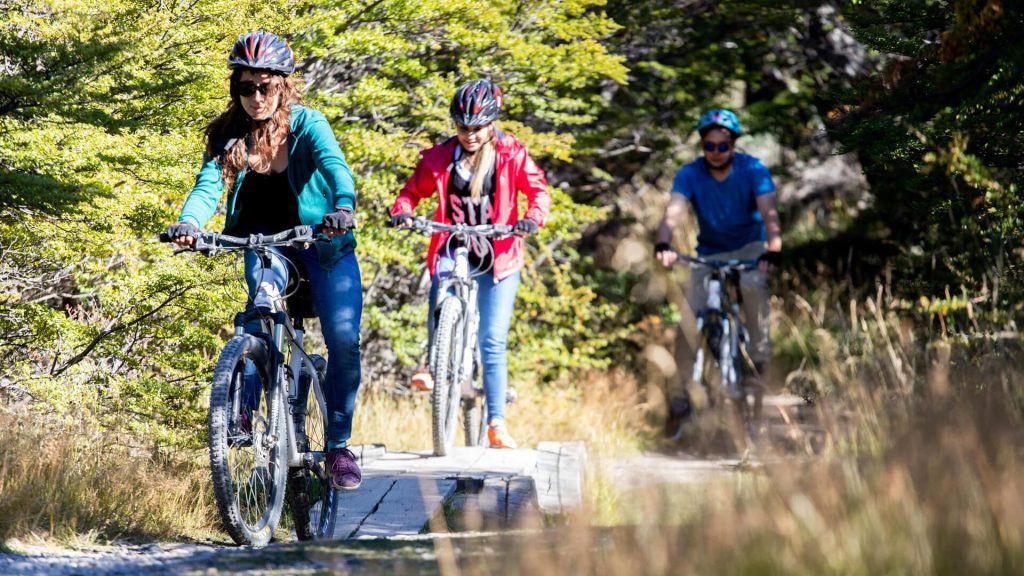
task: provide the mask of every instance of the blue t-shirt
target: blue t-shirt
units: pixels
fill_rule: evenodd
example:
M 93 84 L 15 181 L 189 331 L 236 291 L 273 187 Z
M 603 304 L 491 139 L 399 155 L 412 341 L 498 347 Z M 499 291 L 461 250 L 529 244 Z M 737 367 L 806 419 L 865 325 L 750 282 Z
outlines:
M 732 169 L 725 181 L 719 182 L 709 173 L 703 156 L 681 167 L 674 179 L 672 192 L 682 194 L 692 205 L 698 220 L 699 228 L 697 252 L 700 256 L 738 250 L 750 242 L 766 240 L 765 227 L 756 203 L 756 197 L 774 192 L 775 188 L 768 169 L 759 159 L 747 154 L 735 153 L 732 162 Z

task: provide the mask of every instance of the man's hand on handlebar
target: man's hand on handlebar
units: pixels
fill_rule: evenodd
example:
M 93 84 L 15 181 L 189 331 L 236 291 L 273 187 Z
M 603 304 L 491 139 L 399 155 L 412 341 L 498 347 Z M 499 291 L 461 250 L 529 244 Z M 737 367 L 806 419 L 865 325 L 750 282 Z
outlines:
M 761 273 L 766 274 L 770 274 L 782 264 L 782 255 L 780 251 L 765 251 L 758 259 L 758 268 Z
M 326 214 L 323 218 L 323 233 L 330 237 L 337 235 L 344 235 L 355 226 L 353 213 L 351 209 L 347 208 L 341 208 L 335 212 Z
M 669 243 L 665 242 L 659 242 L 654 246 L 655 258 L 658 260 L 667 268 L 672 266 L 678 260 L 678 253 L 672 249 Z
M 199 233 L 199 229 L 193 224 L 187 221 L 180 221 L 168 226 L 166 234 L 170 239 L 170 241 L 181 246 L 191 247 Z

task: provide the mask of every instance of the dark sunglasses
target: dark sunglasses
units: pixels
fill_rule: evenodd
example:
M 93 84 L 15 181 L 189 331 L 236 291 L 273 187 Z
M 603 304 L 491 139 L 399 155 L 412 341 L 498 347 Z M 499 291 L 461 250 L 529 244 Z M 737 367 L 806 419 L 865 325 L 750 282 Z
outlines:
M 710 152 L 716 152 L 723 153 L 729 150 L 732 146 L 731 142 L 704 142 L 703 147 L 705 151 Z
M 247 97 L 251 97 L 258 91 L 265 96 L 273 93 L 274 89 L 273 83 L 269 82 L 260 85 L 250 81 L 242 81 L 237 84 L 238 93 L 242 96 Z

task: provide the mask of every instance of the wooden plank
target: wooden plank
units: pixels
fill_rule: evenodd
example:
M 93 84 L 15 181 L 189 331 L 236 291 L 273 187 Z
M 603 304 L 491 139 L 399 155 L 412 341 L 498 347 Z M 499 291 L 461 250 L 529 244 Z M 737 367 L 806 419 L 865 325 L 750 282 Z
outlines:
M 388 537 L 405 534 L 417 534 L 423 531 L 430 520 L 439 514 L 445 501 L 453 494 L 456 485 L 456 481 L 418 476 L 401 476 L 396 479 L 392 487 L 379 502 L 377 506 L 349 537 L 358 538 Z
M 576 509 L 582 506 L 584 495 L 584 477 L 587 459 L 585 445 L 581 442 L 567 442 L 562 444 L 559 456 L 559 491 L 561 506 L 563 513 L 568 508 Z
M 558 489 L 558 462 L 560 451 L 560 443 L 552 442 L 541 442 L 537 449 L 537 467 L 532 475 L 536 488 L 538 503 L 541 511 L 547 514 L 558 514 L 562 512 Z
M 541 442 L 537 449 L 537 465 L 535 471 L 531 474 L 535 482 L 538 502 L 541 511 L 547 514 L 562 514 L 573 508 L 581 506 L 583 502 L 583 484 L 586 461 L 585 445 L 581 442 Z
M 382 499 L 391 491 L 397 479 L 393 476 L 377 475 L 364 475 L 362 484 L 359 489 L 352 491 L 336 491 L 335 506 L 335 517 L 333 539 L 349 539 L 377 507 Z
M 509 450 L 505 449 L 486 449 L 480 458 L 464 471 L 470 474 L 478 473 L 487 476 L 529 475 L 536 467 L 538 454 L 536 450 L 522 449 Z
M 386 452 L 382 445 L 362 445 L 357 453 L 363 461 L 364 482 L 357 491 L 337 493 L 334 539 L 389 537 L 421 533 L 431 520 L 444 519 L 444 505 L 454 497 L 457 485 L 465 488 L 453 506 L 466 510 L 465 514 L 452 516 L 453 530 L 488 529 L 527 525 L 540 527 L 539 512 L 560 514 L 581 504 L 583 496 L 583 472 L 587 455 L 582 443 L 545 442 L 535 450 L 496 450 L 480 448 L 454 448 L 447 457 L 435 457 L 428 451 L 394 453 Z M 442 522 L 429 528 L 439 531 L 450 529 Z
M 543 528 L 543 522 L 537 502 L 537 491 L 534 479 L 529 476 L 517 476 L 509 479 L 506 495 L 505 528 Z
M 367 469 L 375 472 L 414 473 L 438 477 L 453 476 L 475 467 L 486 451 L 484 448 L 467 448 L 454 448 L 451 453 L 444 457 L 434 457 L 430 451 L 422 451 L 395 453 L 388 453 L 368 465 Z

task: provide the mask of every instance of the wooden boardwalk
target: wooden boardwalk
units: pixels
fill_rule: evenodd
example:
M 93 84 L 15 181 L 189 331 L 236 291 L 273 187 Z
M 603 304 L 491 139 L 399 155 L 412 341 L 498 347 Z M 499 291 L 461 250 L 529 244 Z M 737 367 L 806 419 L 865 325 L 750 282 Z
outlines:
M 357 491 L 338 493 L 333 539 L 376 538 L 460 530 L 475 530 L 527 525 L 539 521 L 541 514 L 560 514 L 580 505 L 583 497 L 583 480 L 586 456 L 582 443 L 543 442 L 536 449 L 496 450 L 481 448 L 456 448 L 446 457 L 435 457 L 429 452 L 405 452 L 393 453 L 361 447 L 354 451 L 363 459 L 363 484 Z

